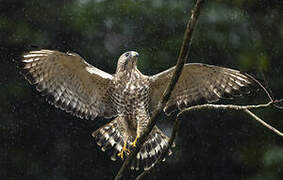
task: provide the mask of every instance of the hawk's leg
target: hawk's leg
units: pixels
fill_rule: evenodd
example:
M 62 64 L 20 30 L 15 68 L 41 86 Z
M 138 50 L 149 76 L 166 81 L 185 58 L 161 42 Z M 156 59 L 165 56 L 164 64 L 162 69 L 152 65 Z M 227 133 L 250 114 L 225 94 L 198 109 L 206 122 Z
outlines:
M 127 137 L 124 142 L 124 144 L 122 148 L 121 152 L 120 152 L 116 155 L 119 156 L 122 160 L 124 157 L 124 152 L 129 153 L 130 151 L 131 150 L 127 149 L 127 143 L 128 137 Z
M 146 130 L 149 119 L 149 117 L 147 116 L 142 116 L 138 117 L 136 134 L 136 138 L 135 139 L 131 145 L 134 147 L 136 147 L 138 139 L 142 133 Z
M 134 147 L 136 147 L 136 144 L 139 137 L 139 135 L 137 135 L 135 139 L 131 145 Z

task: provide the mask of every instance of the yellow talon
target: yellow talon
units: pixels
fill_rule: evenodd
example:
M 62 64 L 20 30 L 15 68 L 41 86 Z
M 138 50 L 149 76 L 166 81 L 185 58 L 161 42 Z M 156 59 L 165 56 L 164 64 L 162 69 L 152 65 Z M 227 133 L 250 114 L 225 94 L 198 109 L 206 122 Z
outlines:
M 124 157 L 124 152 L 125 150 L 128 154 L 130 151 L 131 150 L 127 149 L 126 145 L 127 147 L 127 142 L 125 141 L 121 152 L 120 152 L 116 155 L 119 156 L 122 160 Z
M 134 147 L 136 147 L 137 141 L 139 137 L 140 136 L 136 136 L 135 140 L 134 141 L 131 145 Z

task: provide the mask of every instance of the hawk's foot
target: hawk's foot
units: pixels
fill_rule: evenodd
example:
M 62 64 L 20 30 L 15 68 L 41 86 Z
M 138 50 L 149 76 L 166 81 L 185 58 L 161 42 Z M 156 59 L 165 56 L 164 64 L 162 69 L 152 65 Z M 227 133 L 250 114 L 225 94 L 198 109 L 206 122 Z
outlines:
M 134 141 L 131 145 L 134 147 L 136 147 L 137 139 L 138 141 L 139 136 L 136 136 L 135 140 Z
M 116 155 L 122 159 L 124 158 L 124 152 L 129 153 L 131 152 L 129 151 L 131 150 L 127 149 L 127 142 L 124 142 L 124 144 L 121 152 L 120 152 Z

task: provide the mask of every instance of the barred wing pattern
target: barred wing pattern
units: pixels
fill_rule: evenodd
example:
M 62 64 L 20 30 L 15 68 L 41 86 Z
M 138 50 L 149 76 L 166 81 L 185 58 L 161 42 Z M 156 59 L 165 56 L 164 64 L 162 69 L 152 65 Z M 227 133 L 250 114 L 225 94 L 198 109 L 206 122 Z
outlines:
M 84 61 L 78 54 L 72 53 L 64 53 L 56 51 L 46 50 L 41 50 L 39 51 L 31 51 L 23 55 L 22 63 L 23 69 L 22 73 L 29 82 L 36 85 L 36 89 L 46 95 L 49 102 L 57 107 L 81 118 L 94 119 L 98 116 L 112 117 L 116 115 L 114 108 L 111 107 L 111 105 L 107 91 L 109 84 L 113 76 L 96 68 Z
M 190 63 L 185 65 L 178 81 L 164 110 L 166 114 L 170 114 L 172 112 L 177 108 L 181 110 L 186 107 L 207 102 L 214 102 L 222 98 L 228 98 L 232 96 L 242 95 L 240 94 L 244 93 L 248 93 L 247 87 L 253 84 L 253 80 L 246 75 L 236 70 L 216 66 L 197 63 Z M 158 74 L 151 76 L 151 106 L 154 110 L 165 89 L 173 74 L 175 67 L 169 69 Z

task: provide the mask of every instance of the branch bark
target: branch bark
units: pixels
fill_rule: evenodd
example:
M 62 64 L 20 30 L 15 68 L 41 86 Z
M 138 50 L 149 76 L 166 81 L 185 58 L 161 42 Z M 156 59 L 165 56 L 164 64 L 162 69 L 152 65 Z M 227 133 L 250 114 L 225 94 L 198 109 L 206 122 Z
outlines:
M 122 177 L 124 172 L 128 166 L 129 164 L 136 156 L 144 142 L 156 123 L 157 119 L 164 108 L 166 104 L 169 99 L 172 92 L 178 80 L 183 68 L 185 62 L 188 58 L 190 53 L 191 42 L 194 29 L 197 23 L 197 20 L 199 16 L 200 12 L 201 6 L 204 2 L 204 0 L 197 0 L 197 1 L 192 11 L 191 16 L 187 24 L 185 33 L 181 49 L 178 58 L 175 70 L 171 80 L 162 97 L 160 101 L 158 107 L 153 113 L 145 132 L 142 134 L 137 143 L 137 147 L 131 152 L 122 165 L 120 169 L 115 178 L 115 180 L 120 180 Z

